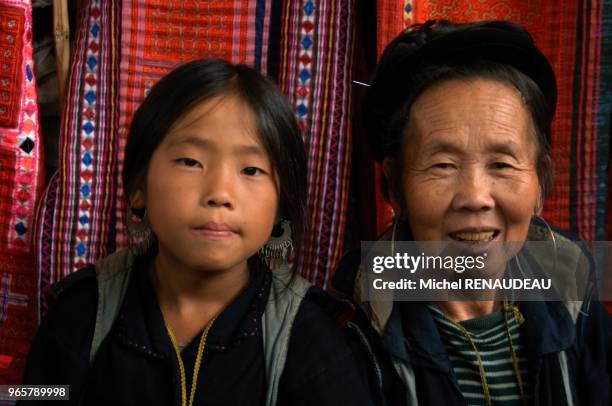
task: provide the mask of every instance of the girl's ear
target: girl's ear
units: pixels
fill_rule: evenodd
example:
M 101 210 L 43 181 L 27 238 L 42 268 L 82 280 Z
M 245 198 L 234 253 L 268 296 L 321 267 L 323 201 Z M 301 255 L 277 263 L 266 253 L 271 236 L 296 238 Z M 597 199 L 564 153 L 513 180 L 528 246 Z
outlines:
M 141 209 L 145 208 L 146 203 L 143 190 L 139 188 L 130 196 L 129 200 L 129 204 L 131 208 Z
M 394 212 L 399 216 L 401 215 L 401 208 L 400 201 L 395 194 L 395 187 L 394 189 L 396 172 L 395 171 L 397 164 L 394 158 L 388 156 L 383 159 L 382 165 L 382 169 L 385 177 L 387 181 L 388 191 L 389 200 Z

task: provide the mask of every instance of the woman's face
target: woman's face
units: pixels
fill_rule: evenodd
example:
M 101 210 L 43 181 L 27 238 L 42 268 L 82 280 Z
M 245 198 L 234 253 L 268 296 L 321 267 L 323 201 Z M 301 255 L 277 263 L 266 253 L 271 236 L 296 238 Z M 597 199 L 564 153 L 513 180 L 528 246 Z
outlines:
M 401 153 L 400 174 L 400 196 L 392 196 L 394 207 L 410 225 L 414 240 L 423 241 L 464 240 L 493 241 L 525 241 L 531 218 L 539 205 L 540 191 L 535 162 L 537 150 L 536 141 L 530 115 L 518 91 L 509 85 L 487 79 L 468 80 L 449 80 L 435 84 L 419 96 L 411 108 Z M 390 157 L 382 164 L 388 177 L 394 164 Z

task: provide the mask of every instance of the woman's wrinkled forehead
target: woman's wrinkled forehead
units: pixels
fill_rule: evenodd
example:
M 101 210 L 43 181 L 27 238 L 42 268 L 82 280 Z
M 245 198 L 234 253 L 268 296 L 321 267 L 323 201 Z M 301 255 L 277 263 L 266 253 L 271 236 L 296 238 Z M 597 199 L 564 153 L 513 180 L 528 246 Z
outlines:
M 409 111 L 404 144 L 418 143 L 420 147 L 433 147 L 443 139 L 459 143 L 463 142 L 476 143 L 495 140 L 505 144 L 522 144 L 524 148 L 534 149 L 537 144 L 532 121 L 528 110 L 518 90 L 509 85 L 488 79 L 476 79 L 470 80 L 452 79 L 435 83 L 418 96 Z

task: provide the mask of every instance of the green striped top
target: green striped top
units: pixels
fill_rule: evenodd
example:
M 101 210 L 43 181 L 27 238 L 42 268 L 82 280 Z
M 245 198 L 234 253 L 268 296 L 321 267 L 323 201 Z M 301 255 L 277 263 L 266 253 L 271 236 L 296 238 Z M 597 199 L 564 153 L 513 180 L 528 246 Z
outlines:
M 499 310 L 489 315 L 459 322 L 469 333 L 478 351 L 483 362 L 486 377 L 493 405 L 509 406 L 511 405 L 523 405 L 513 365 L 511 352 L 504 321 L 503 310 Z M 454 323 L 435 305 L 430 305 L 429 308 L 436 323 L 458 381 L 459 387 L 468 405 L 486 405 L 477 358 L 473 348 L 460 328 Z M 517 357 L 525 395 L 529 393 L 530 381 L 528 377 L 527 361 L 518 323 L 513 312 L 508 310 L 508 324 L 513 344 Z

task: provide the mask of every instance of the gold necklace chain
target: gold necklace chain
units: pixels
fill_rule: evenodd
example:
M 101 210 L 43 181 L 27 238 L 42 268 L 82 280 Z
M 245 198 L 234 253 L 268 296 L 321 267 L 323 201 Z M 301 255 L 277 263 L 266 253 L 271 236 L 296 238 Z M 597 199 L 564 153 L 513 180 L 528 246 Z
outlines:
M 526 400 L 524 394 L 523 384 L 515 348 L 514 347 L 509 327 L 507 312 L 512 311 L 514 317 L 519 325 L 523 323 L 524 319 L 518 307 L 509 305 L 507 301 L 504 299 L 503 308 L 505 329 L 510 348 L 513 367 L 522 403 L 526 406 Z M 451 320 L 460 330 L 464 335 L 471 346 L 476 355 L 478 364 L 480 377 L 486 404 L 492 406 L 492 400 L 483 362 L 479 352 L 468 330 L 461 324 Z
M 510 331 L 508 319 L 508 311 L 511 311 L 516 321 L 519 325 L 523 323 L 524 319 L 517 306 L 510 305 L 506 300 L 504 300 L 503 307 L 505 329 L 510 347 L 513 366 L 522 403 L 525 405 L 526 404 L 526 400 L 524 392 L 524 388 L 519 366 L 518 358 L 514 347 L 513 342 Z
M 192 382 L 189 399 L 187 404 L 186 387 L 186 378 L 185 369 L 175 337 L 170 327 L 164 318 L 164 323 L 174 349 L 178 361 L 180 373 L 181 393 L 181 402 L 182 406 L 192 406 L 194 401 L 195 393 L 197 384 L 197 380 L 206 343 L 209 330 L 216 319 L 216 315 L 206 326 L 201 336 L 198 347 L 197 354 L 193 371 Z

